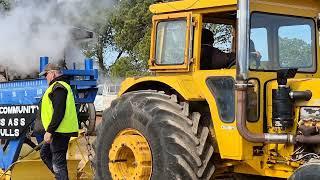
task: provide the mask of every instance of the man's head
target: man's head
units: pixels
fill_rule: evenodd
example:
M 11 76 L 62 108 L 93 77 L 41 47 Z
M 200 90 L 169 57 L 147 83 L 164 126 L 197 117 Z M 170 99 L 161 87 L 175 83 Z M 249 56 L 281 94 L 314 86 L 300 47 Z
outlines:
M 45 76 L 46 80 L 47 78 L 48 84 L 54 79 L 57 77 L 61 76 L 61 69 L 58 65 L 50 63 L 48 64 L 47 64 L 45 68 L 39 75 L 40 76 Z
M 207 29 L 203 28 L 202 31 L 201 45 L 202 44 L 213 45 L 214 41 L 214 37 L 213 32 Z

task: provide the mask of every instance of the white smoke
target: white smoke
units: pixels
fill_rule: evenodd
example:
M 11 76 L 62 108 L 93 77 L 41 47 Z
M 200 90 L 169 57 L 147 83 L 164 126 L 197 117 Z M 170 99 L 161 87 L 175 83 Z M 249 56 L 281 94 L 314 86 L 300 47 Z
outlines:
M 20 0 L 15 3 L 9 12 L 2 12 L 0 19 L 0 66 L 7 68 L 11 72 L 18 72 L 18 74 L 30 74 L 33 72 L 37 72 L 39 68 L 39 56 L 48 56 L 51 62 L 56 62 L 65 58 L 67 48 L 76 46 L 71 44 L 72 40 L 70 31 L 73 26 L 83 26 L 90 27 L 90 21 L 87 20 L 84 25 L 82 19 L 90 19 L 96 12 L 102 8 L 106 8 L 111 5 L 110 0 L 94 0 L 90 1 L 86 0 L 55 0 L 51 1 L 47 0 Z

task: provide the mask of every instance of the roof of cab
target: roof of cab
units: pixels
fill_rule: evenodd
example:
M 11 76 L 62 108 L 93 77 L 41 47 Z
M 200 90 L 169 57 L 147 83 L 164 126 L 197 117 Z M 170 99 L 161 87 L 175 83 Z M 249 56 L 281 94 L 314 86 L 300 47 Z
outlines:
M 225 6 L 235 5 L 237 4 L 237 0 L 178 0 L 176 1 L 170 2 L 166 2 L 154 4 L 150 6 L 150 11 L 155 14 L 165 13 L 172 12 L 184 11 L 196 9 L 202 9 L 214 7 Z

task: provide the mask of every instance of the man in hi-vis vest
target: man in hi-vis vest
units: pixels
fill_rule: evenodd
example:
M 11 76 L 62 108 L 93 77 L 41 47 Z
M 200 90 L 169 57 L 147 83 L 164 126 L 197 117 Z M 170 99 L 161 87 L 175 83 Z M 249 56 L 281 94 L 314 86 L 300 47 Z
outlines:
M 45 76 L 48 82 L 49 86 L 43 95 L 40 107 L 42 124 L 46 132 L 45 133 L 44 138 L 45 144 L 41 147 L 40 156 L 43 161 L 47 166 L 54 174 L 57 180 L 68 180 L 68 172 L 67 168 L 66 155 L 69 141 L 71 136 L 77 136 L 79 129 L 74 97 L 70 86 L 67 79 L 63 76 L 60 69 L 57 65 L 49 63 L 45 68 L 44 71 L 39 74 L 39 76 Z

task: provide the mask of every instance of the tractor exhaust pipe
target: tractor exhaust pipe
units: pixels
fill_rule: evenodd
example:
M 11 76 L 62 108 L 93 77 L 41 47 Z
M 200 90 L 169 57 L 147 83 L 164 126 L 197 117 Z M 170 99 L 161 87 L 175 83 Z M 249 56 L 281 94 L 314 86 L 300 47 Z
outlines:
M 279 144 L 294 143 L 294 136 L 289 134 L 274 134 L 264 133 L 258 134 L 250 132 L 246 125 L 247 119 L 246 103 L 247 99 L 247 91 L 248 85 L 244 83 L 240 84 L 238 83 L 236 86 L 237 106 L 236 119 L 237 117 L 237 128 L 241 136 L 245 139 L 250 142 L 257 143 L 275 143 Z
M 248 75 L 249 46 L 249 37 L 250 28 L 249 24 L 250 16 L 250 0 L 238 0 L 237 22 L 238 22 L 237 26 L 238 30 L 237 47 L 237 61 L 238 59 L 237 68 L 237 74 L 236 78 L 237 82 L 236 85 L 237 111 L 236 115 L 237 121 L 237 128 L 241 136 L 245 139 L 250 142 L 259 143 L 277 143 L 281 144 L 288 143 L 293 143 L 294 138 L 292 135 L 284 134 L 270 134 L 266 133 L 258 134 L 250 132 L 246 125 L 247 117 L 246 107 L 247 95 L 247 91 L 249 84 L 247 83 Z
M 249 47 L 249 39 L 250 35 L 249 32 L 250 28 L 249 23 L 250 15 L 249 8 L 250 0 L 238 0 L 237 23 L 238 34 L 237 41 L 237 61 L 238 59 L 237 66 L 237 80 L 241 80 L 242 81 L 247 79 L 248 77 L 248 67 Z

